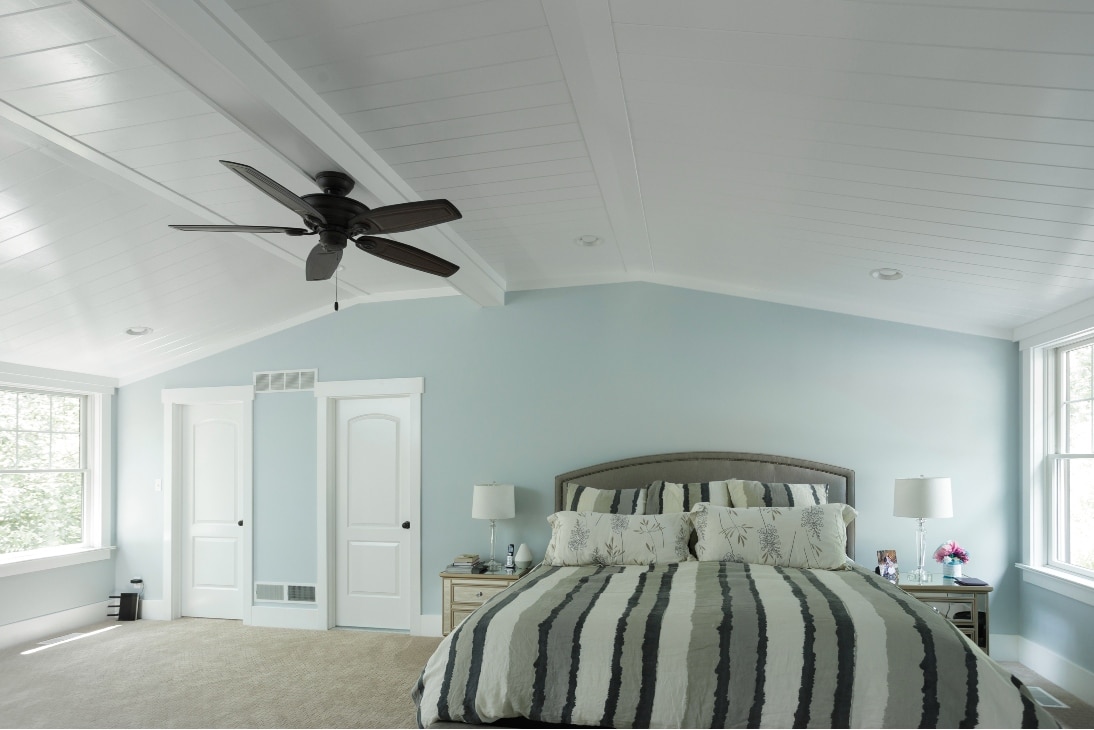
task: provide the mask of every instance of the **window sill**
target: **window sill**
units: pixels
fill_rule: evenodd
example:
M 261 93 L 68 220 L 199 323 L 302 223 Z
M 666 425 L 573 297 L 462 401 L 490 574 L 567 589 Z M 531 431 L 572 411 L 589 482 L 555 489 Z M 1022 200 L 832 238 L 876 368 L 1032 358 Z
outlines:
M 80 564 L 109 559 L 116 548 L 111 546 L 100 548 L 77 547 L 47 554 L 19 557 L 0 557 L 0 578 Z
M 1065 596 L 1077 601 L 1094 606 L 1094 581 L 1070 573 L 1045 566 L 1039 567 L 1019 563 L 1015 564 L 1022 572 L 1023 581 Z

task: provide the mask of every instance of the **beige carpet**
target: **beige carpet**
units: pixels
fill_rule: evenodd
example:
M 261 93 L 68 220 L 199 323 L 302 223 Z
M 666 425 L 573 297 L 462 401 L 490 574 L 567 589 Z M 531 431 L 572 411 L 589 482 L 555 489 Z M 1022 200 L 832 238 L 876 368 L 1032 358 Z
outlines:
M 23 646 L 0 652 L 0 727 L 193 727 L 324 727 L 415 727 L 415 708 L 410 698 L 411 687 L 440 639 L 391 633 L 339 630 L 325 632 L 247 627 L 236 621 L 186 619 L 170 622 L 105 622 L 80 631 L 117 626 L 109 631 L 27 655 L 19 653 L 36 645 Z

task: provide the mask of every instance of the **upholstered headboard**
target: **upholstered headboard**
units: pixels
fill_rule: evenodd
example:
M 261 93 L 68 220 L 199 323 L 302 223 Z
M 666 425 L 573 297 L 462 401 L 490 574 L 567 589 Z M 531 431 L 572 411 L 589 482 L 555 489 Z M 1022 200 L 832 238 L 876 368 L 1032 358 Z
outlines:
M 623 489 L 643 486 L 657 480 L 685 483 L 713 481 L 736 478 L 771 483 L 821 483 L 829 485 L 829 501 L 845 503 L 854 506 L 854 471 L 817 462 L 787 457 L 748 453 L 724 452 L 682 452 L 629 458 L 585 467 L 555 476 L 555 510 L 562 509 L 565 485 L 569 482 L 602 489 Z M 847 555 L 854 559 L 854 521 L 847 527 Z

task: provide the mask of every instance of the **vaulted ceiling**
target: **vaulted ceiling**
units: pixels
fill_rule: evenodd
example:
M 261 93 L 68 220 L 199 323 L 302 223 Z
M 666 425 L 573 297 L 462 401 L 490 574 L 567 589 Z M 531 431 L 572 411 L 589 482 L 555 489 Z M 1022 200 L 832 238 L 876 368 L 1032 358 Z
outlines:
M 1085 0 L 955 0 L 951 3 L 811 0 L 0 0 L 0 360 L 134 379 L 331 311 L 335 282 L 305 282 L 303 263 L 312 243 L 285 236 L 181 233 L 167 223 L 299 225 L 299 219 L 217 163 L 223 158 L 252 165 L 299 194 L 317 192 L 311 177 L 323 170 L 343 170 L 359 182 L 352 196 L 371 206 L 444 197 L 464 213 L 452 224 L 397 235 L 398 239 L 461 265 L 457 275 L 444 280 L 349 250 L 338 279 L 342 306 L 410 297 L 461 295 L 482 306 L 503 306 L 506 291 L 620 281 L 650 281 L 998 337 L 1094 295 L 1094 11 Z M 885 282 L 869 275 L 875 269 L 899 269 L 904 278 Z M 124 334 L 133 325 L 154 329 L 142 338 Z

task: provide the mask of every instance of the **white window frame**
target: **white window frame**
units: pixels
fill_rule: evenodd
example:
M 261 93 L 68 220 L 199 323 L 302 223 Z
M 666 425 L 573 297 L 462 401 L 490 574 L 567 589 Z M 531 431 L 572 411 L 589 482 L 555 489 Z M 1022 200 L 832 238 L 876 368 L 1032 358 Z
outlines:
M 115 548 L 112 544 L 112 485 L 113 481 L 112 462 L 113 400 L 117 384 L 113 379 L 89 375 L 0 363 L 0 385 L 8 388 L 85 396 L 87 405 L 84 421 L 84 437 L 86 462 L 84 544 L 48 548 L 4 555 L 0 555 L 0 578 L 4 577 L 108 559 Z
M 1094 606 L 1094 579 L 1081 570 L 1055 561 L 1052 556 L 1053 520 L 1051 492 L 1053 482 L 1051 470 L 1056 468 L 1055 452 L 1057 381 L 1058 376 L 1056 352 L 1061 348 L 1094 338 L 1094 327 L 1075 328 L 1060 327 L 1020 342 L 1021 360 L 1022 475 L 1023 479 L 1022 517 L 1024 528 L 1022 538 L 1022 562 L 1017 564 L 1024 581 Z

